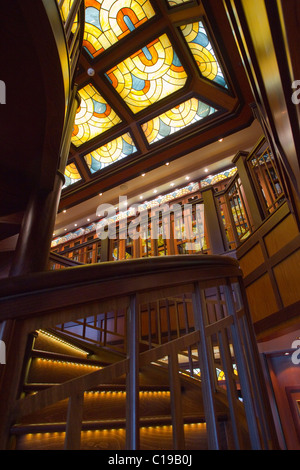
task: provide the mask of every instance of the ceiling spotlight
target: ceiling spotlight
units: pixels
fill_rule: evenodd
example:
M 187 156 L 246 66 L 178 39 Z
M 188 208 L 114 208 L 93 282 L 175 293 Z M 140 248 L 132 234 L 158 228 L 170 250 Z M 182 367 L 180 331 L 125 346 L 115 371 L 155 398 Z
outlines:
M 103 193 L 99 193 L 99 196 L 102 196 Z
M 87 220 L 89 223 L 90 219 L 90 218 L 88 218 Z
M 74 225 L 76 228 L 77 224 L 77 223 L 75 223 Z
M 223 138 L 219 139 L 219 142 L 222 142 L 223 140 Z
M 157 189 L 156 189 L 152 192 L 157 193 Z
M 169 185 L 173 187 L 175 183 L 172 183 Z
M 63 210 L 63 213 L 66 213 L 66 210 Z
M 204 171 L 207 173 L 208 171 L 208 169 L 206 167 Z
M 67 228 L 65 228 L 64 231 L 67 231 Z
M 87 71 L 87 74 L 90 76 L 94 76 L 95 74 L 95 70 L 93 68 L 89 68 Z
M 188 176 L 187 175 L 185 179 L 188 180 L 191 178 Z
M 143 199 L 143 196 L 142 195 L 138 198 Z
M 140 176 L 144 177 L 145 175 L 145 173 L 144 173 Z
M 169 162 L 166 162 L 165 165 L 168 166 L 169 164 Z

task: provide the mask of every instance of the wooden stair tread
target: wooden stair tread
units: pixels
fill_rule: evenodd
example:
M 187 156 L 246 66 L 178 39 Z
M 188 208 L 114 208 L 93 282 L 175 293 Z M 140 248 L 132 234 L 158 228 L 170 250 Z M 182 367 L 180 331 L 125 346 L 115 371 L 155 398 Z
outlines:
M 66 422 L 61 422 L 59 423 L 50 423 L 28 424 L 15 424 L 11 429 L 11 434 L 15 435 L 19 435 L 32 433 L 61 432 L 65 431 L 66 427 Z M 126 427 L 126 419 L 111 419 L 107 420 L 82 421 L 82 430 L 104 429 L 111 428 L 109 429 Z M 165 415 L 161 416 L 140 417 L 140 426 L 155 426 L 172 425 L 172 419 L 170 415 Z M 186 414 L 183 418 L 185 424 L 196 423 L 205 423 L 205 418 L 204 414 L 199 415 L 191 414 Z M 219 413 L 217 417 L 219 421 L 227 421 L 228 417 L 225 413 Z

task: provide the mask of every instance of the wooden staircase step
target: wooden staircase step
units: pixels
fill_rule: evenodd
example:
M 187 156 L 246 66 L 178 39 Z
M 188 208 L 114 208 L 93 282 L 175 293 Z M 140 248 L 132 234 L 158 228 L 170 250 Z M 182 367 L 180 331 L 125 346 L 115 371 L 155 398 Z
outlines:
M 57 423 L 45 423 L 23 424 L 16 424 L 11 429 L 11 435 L 19 435 L 40 433 L 61 432 L 65 432 L 66 428 L 66 422 L 59 422 Z M 125 428 L 126 426 L 126 419 L 111 419 L 105 420 L 82 421 L 82 430 L 110 429 Z M 163 416 L 140 417 L 140 427 L 172 425 L 172 419 L 170 415 Z M 184 424 L 199 423 L 205 423 L 205 418 L 204 414 L 198 415 L 184 415 Z M 223 422 L 228 420 L 228 416 L 224 414 L 217 415 L 218 421 Z

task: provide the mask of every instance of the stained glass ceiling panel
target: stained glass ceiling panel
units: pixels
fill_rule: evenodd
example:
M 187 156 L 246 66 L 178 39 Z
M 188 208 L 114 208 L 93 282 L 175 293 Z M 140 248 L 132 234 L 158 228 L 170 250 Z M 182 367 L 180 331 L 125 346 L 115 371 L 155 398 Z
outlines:
M 149 0 L 85 0 L 85 28 L 83 45 L 90 55 L 94 58 L 106 50 L 140 26 L 155 15 L 154 11 Z
M 169 95 L 181 89 L 185 84 L 187 79 L 187 75 L 174 50 L 166 34 L 163 35 L 138 51 L 108 71 L 106 75 L 117 92 L 135 114 Z
M 181 29 L 185 39 L 194 57 L 202 76 L 224 87 L 228 87 L 224 77 L 213 47 L 209 39 L 203 23 L 201 21 L 181 26 Z
M 195 98 L 191 98 L 166 112 L 154 118 L 142 125 L 142 128 L 149 144 L 152 144 L 191 125 L 216 112 L 217 110 Z
M 81 98 L 81 104 L 77 111 L 75 118 L 75 122 L 71 141 L 77 147 L 99 135 L 121 122 L 120 118 L 94 87 L 92 84 L 88 84 L 78 92 Z
M 63 187 L 63 189 L 78 182 L 82 179 L 80 174 L 75 164 L 76 163 L 72 163 L 68 165 L 67 164 L 64 175 L 65 177 L 65 183 Z
M 85 156 L 83 156 L 89 169 L 92 174 L 134 153 L 137 151 L 134 142 L 129 133 L 127 133 L 111 141 L 92 152 Z

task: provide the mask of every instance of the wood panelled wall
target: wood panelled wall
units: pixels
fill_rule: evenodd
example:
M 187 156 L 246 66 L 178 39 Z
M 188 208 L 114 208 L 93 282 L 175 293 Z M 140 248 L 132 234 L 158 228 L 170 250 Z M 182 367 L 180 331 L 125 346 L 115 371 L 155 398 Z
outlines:
M 294 216 L 290 211 L 287 203 L 284 203 L 278 210 L 267 219 L 237 251 L 237 257 L 243 272 L 250 312 L 258 338 L 270 333 L 274 333 L 280 324 L 284 324 L 287 328 L 297 321 L 297 315 L 299 320 L 300 292 L 299 286 L 300 274 L 300 233 Z

